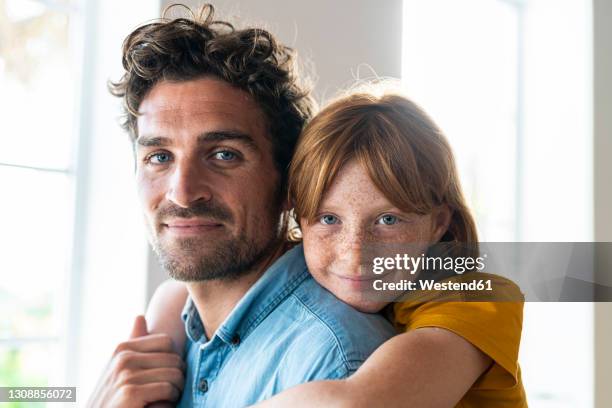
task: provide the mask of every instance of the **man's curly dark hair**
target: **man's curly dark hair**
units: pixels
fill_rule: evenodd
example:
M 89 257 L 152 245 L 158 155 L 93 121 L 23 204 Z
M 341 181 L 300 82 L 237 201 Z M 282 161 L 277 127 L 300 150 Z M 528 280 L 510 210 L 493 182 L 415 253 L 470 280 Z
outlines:
M 208 3 L 202 7 L 198 17 L 192 12 L 193 18 L 162 19 L 140 26 L 127 36 L 123 44 L 123 66 L 126 72 L 118 82 L 109 82 L 111 94 L 122 98 L 125 116 L 122 125 L 128 132 L 132 141 L 137 139 L 137 119 L 139 106 L 149 91 L 160 81 L 187 81 L 207 76 L 216 77 L 252 95 L 266 116 L 269 133 L 274 147 L 274 159 L 281 178 L 281 189 L 286 189 L 287 170 L 299 135 L 305 122 L 313 116 L 315 106 L 309 90 L 304 84 L 304 80 L 298 76 L 295 50 L 278 42 L 271 33 L 263 29 L 249 27 L 237 30 L 231 23 L 214 20 L 214 7 Z

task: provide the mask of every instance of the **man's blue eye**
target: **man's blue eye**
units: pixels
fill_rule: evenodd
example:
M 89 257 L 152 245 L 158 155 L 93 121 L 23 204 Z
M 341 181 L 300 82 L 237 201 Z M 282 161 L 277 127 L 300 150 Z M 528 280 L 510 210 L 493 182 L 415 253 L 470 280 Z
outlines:
M 236 154 L 230 151 L 218 151 L 220 152 L 216 152 L 214 156 L 215 156 L 216 159 L 224 161 L 230 161 L 236 158 Z
M 162 164 L 167 162 L 170 161 L 170 155 L 167 153 L 156 153 L 152 155 L 150 159 L 153 163 L 158 164 Z
M 386 214 L 384 215 L 378 219 L 377 224 L 390 225 L 396 224 L 399 221 L 397 217 L 389 214 Z
M 328 214 L 321 217 L 320 220 L 321 223 L 327 225 L 337 224 L 339 221 L 337 217 Z

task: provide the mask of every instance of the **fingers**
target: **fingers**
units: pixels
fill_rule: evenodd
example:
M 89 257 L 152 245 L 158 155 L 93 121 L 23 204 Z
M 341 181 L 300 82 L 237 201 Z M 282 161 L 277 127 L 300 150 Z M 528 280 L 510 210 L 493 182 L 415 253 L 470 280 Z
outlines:
M 135 319 L 130 336 L 130 340 L 138 337 L 144 336 L 148 334 L 147 329 L 145 317 L 142 315 L 138 315 Z
M 153 383 L 169 382 L 179 390 L 182 391 L 184 387 L 184 381 L 183 372 L 178 368 L 154 368 L 150 369 L 146 369 L 136 370 L 130 373 L 128 378 L 124 380 L 131 384 L 139 385 Z
M 166 334 L 147 334 L 146 323 L 143 316 L 138 316 L 134 322 L 130 339 L 122 343 L 116 348 L 112 358 L 90 399 L 91 406 L 143 407 L 150 403 L 158 401 L 169 403 L 176 402 L 179 398 L 184 386 L 184 372 L 186 365 L 180 356 L 174 352 L 171 338 Z
M 184 376 L 183 372 L 185 365 L 181 358 L 176 353 L 159 353 L 151 352 L 143 353 L 127 350 L 114 356 L 111 369 L 112 377 L 109 393 L 114 401 L 110 406 L 135 406 L 142 407 L 152 402 L 159 401 L 168 401 L 175 402 L 179 399 L 184 386 Z
M 181 395 L 180 391 L 174 386 L 169 383 L 165 382 L 161 382 L 159 383 L 151 383 L 144 385 L 139 386 L 139 390 L 143 396 L 143 400 L 147 403 L 158 401 L 178 401 Z
M 119 372 L 123 370 L 140 369 L 165 368 L 175 368 L 184 371 L 185 365 L 181 357 L 174 353 L 161 353 L 149 352 L 143 353 L 131 351 L 123 351 L 115 356 L 112 361 L 114 365 L 113 370 Z
M 138 401 L 138 406 L 142 406 L 157 401 L 169 401 L 176 402 L 180 397 L 180 391 L 173 385 L 167 382 L 159 382 L 140 385 L 132 385 L 132 384 L 121 387 L 119 401 L 133 402 Z M 118 405 L 122 406 L 121 403 Z
M 115 350 L 115 354 L 116 354 L 122 351 L 128 350 L 140 352 L 173 352 L 174 350 L 172 339 L 169 335 L 162 333 L 157 334 L 152 334 L 128 340 L 119 344 Z

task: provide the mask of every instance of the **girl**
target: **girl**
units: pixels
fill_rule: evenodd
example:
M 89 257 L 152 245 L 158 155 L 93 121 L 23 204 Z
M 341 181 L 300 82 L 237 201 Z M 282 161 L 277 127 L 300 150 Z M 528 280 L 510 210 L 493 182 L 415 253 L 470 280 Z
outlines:
M 510 281 L 489 274 L 498 296 L 515 301 L 493 302 L 489 295 L 467 301 L 435 301 L 425 296 L 394 303 L 364 295 L 364 288 L 372 283 L 360 273 L 360 255 L 368 243 L 466 243 L 477 247 L 477 234 L 475 224 L 465 202 L 449 144 L 439 129 L 421 109 L 406 98 L 391 94 L 354 93 L 329 105 L 305 127 L 290 168 L 289 193 L 309 270 L 317 281 L 341 300 L 364 312 L 378 312 L 384 309 L 400 333 L 377 349 L 355 374 L 344 380 L 311 382 L 294 387 L 258 405 L 262 407 L 373 407 L 527 407 L 518 361 L 518 354 L 522 325 L 522 295 Z M 164 326 L 179 345 L 184 341 L 184 330 L 178 316 L 187 296 L 186 290 L 180 282 L 165 283 L 156 293 L 149 307 L 147 318 L 152 328 Z

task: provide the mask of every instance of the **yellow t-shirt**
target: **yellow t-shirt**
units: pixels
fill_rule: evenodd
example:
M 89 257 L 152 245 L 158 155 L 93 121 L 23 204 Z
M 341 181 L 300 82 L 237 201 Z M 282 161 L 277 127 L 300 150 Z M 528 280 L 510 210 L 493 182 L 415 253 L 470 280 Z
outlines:
M 478 279 L 491 279 L 495 293 L 481 291 L 466 293 L 443 294 L 448 300 L 442 300 L 439 292 L 422 293 L 408 301 L 394 304 L 394 321 L 399 330 L 405 331 L 426 327 L 439 327 L 451 331 L 465 339 L 491 358 L 493 363 L 472 386 L 456 406 L 460 408 L 508 408 L 527 407 L 526 397 L 521 378 L 518 356 L 522 328 L 523 298 L 517 286 L 507 279 L 494 275 L 478 273 Z M 466 274 L 445 280 L 462 281 L 469 279 L 474 275 Z M 470 301 L 457 301 L 468 297 Z

